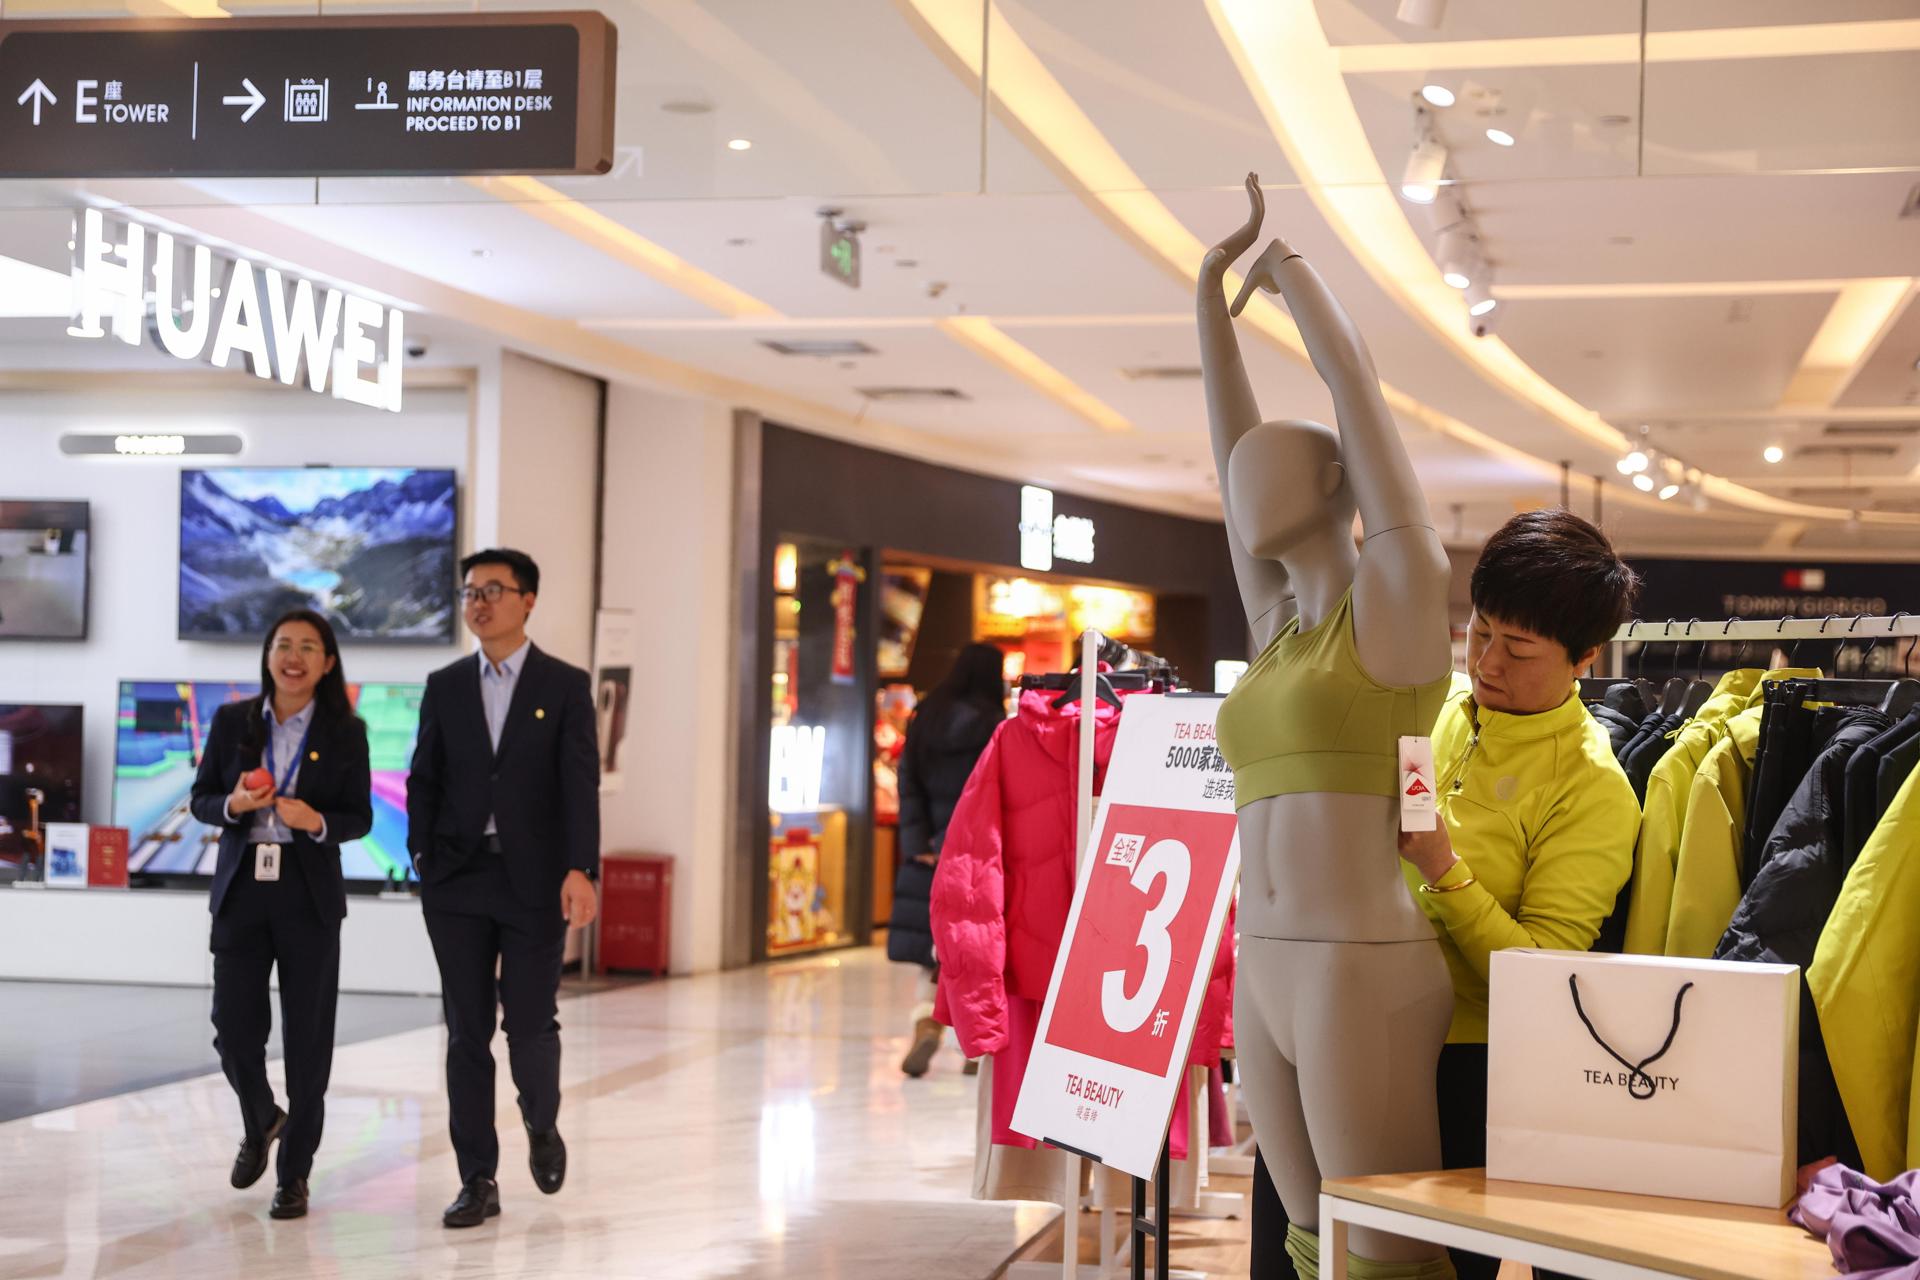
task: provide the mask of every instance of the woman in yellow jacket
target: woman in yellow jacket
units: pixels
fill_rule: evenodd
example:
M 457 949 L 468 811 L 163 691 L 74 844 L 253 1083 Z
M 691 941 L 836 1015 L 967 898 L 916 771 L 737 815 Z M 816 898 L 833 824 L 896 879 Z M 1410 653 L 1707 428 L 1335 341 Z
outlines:
M 1400 845 L 1409 885 L 1436 928 L 1452 976 L 1456 1009 L 1437 1073 L 1444 1163 L 1449 1169 L 1484 1166 L 1487 1106 L 1487 1028 L 1490 957 L 1497 950 L 1522 946 L 1581 951 L 1590 949 L 1630 872 L 1641 809 L 1604 731 L 1582 705 L 1575 682 L 1630 613 L 1639 581 L 1598 528 L 1563 509 L 1519 514 L 1488 541 L 1472 576 L 1468 676 L 1459 678 L 1433 732 L 1440 829 L 1402 835 Z M 1499 1262 L 1455 1251 L 1453 1261 L 1462 1280 L 1496 1276 Z

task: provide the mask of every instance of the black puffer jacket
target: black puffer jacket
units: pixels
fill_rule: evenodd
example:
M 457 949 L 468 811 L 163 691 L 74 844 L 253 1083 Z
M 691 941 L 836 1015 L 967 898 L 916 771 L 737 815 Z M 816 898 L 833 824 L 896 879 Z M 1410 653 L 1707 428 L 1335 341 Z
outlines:
M 976 764 L 1002 719 L 997 709 L 960 700 L 931 697 L 909 725 L 899 764 L 899 869 L 897 873 L 887 946 L 889 959 L 931 967 L 935 963 L 928 907 L 935 866 L 919 860 L 922 855 L 938 857 L 951 816 Z
M 1833 1156 L 1845 1163 L 1858 1159 L 1858 1150 L 1838 1094 L 1813 1001 L 1803 978 L 1846 878 L 1844 794 L 1845 767 L 1861 745 L 1887 728 L 1891 720 L 1873 708 L 1836 709 L 1839 727 L 1792 794 L 1761 851 L 1758 870 L 1714 956 L 1721 960 L 1797 965 L 1802 969 L 1800 1035 L 1799 1160 L 1802 1164 Z

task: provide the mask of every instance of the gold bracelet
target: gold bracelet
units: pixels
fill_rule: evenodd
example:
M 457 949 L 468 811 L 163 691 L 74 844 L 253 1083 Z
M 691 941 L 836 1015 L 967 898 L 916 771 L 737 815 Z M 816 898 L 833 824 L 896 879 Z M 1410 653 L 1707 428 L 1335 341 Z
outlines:
M 1476 883 L 1478 878 L 1470 873 L 1466 879 L 1459 883 L 1451 886 L 1441 887 L 1423 883 L 1419 887 L 1420 892 L 1426 894 L 1444 894 L 1462 890 Z

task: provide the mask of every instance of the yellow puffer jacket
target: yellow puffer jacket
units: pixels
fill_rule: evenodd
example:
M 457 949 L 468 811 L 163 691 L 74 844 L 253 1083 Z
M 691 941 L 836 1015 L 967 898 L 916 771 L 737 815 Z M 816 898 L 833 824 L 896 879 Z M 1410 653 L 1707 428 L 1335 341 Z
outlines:
M 1850 872 L 1822 934 L 1807 976 L 1836 1082 L 1868 1176 L 1883 1182 L 1920 1165 L 1920 770 L 1916 770 L 1901 788 Z

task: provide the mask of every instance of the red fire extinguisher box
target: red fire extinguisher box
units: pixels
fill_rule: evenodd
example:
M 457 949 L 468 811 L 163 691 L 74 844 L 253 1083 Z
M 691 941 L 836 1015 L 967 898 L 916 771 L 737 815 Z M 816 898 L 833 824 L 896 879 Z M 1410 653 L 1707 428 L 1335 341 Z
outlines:
M 600 933 L 597 972 L 613 970 L 637 971 L 665 975 L 669 967 L 673 857 L 639 853 L 615 853 L 602 855 Z

